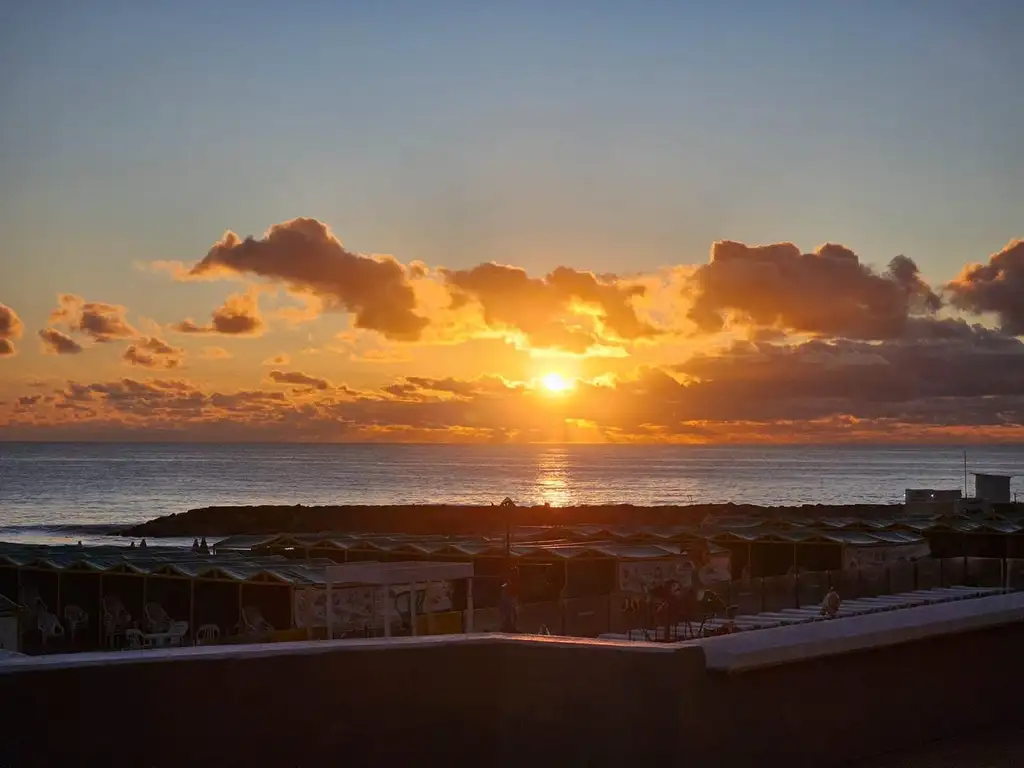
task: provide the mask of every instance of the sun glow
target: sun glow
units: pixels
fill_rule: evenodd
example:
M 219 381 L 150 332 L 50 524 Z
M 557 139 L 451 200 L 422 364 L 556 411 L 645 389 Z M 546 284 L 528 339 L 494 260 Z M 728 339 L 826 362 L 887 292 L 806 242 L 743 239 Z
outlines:
M 556 372 L 551 372 L 544 375 L 541 380 L 543 387 L 548 391 L 552 393 L 563 393 L 572 388 L 572 382 L 567 378 Z

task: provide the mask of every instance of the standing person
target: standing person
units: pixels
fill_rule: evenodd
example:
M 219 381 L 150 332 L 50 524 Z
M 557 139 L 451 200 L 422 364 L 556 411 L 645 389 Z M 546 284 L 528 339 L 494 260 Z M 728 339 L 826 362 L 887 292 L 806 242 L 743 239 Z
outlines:
M 518 613 L 515 596 L 509 582 L 502 583 L 501 597 L 499 603 L 500 625 L 500 631 L 504 633 L 517 633 L 518 617 Z
M 821 607 L 821 614 L 831 619 L 836 617 L 840 608 L 841 603 L 841 599 L 834 587 L 831 587 L 825 597 Z

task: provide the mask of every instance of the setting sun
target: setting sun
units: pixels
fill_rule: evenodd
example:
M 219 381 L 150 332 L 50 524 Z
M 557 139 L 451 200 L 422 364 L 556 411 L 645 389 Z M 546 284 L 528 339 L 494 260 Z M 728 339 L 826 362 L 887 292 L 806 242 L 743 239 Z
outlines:
M 542 381 L 544 388 L 553 393 L 560 393 L 569 390 L 572 386 L 571 381 L 560 374 L 555 372 L 551 372 L 543 376 Z

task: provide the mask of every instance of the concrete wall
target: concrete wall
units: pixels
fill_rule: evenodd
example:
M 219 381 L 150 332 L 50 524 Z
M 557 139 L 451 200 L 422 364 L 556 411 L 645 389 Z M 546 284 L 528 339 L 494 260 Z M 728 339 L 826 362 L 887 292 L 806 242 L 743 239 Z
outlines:
M 731 675 L 710 669 L 714 641 L 676 646 L 559 640 L 493 635 L 358 641 L 49 657 L 0 664 L 0 699 L 7 705 L 0 721 L 0 765 L 92 764 L 110 766 L 306 766 L 350 763 L 371 765 L 400 760 L 443 760 L 448 764 L 635 765 L 653 759 L 665 764 L 825 766 L 915 744 L 965 728 L 1023 721 L 1017 688 L 1024 679 L 1024 624 L 1017 620 L 934 637 L 916 629 L 915 638 L 853 652 L 778 663 Z M 789 628 L 763 631 L 769 646 L 787 642 Z

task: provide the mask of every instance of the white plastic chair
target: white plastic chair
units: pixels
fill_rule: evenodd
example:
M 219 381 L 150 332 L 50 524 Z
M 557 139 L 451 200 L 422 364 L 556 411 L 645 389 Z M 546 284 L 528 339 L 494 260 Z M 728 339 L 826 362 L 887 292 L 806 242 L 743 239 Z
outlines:
M 150 647 L 150 643 L 145 637 L 143 633 L 139 630 L 134 628 L 128 628 L 124 633 L 128 641 L 129 649 L 132 650 L 143 650 Z
M 169 644 L 173 646 L 181 646 L 182 640 L 188 632 L 189 623 L 185 621 L 173 621 L 169 630 L 170 638 Z
M 58 616 L 43 610 L 38 616 L 37 625 L 41 633 L 43 645 L 45 645 L 48 639 L 54 639 L 63 637 L 65 633 Z
M 196 644 L 201 645 L 214 644 L 219 640 L 220 634 L 220 629 L 218 625 L 212 624 L 206 624 L 201 626 L 198 630 L 196 638 Z
M 249 634 L 261 634 L 274 632 L 274 627 L 267 621 L 262 616 L 258 608 L 251 606 L 247 606 L 243 608 L 241 623 L 241 627 L 244 633 Z
M 72 642 L 75 642 L 77 630 L 88 628 L 89 616 L 81 607 L 73 605 L 66 605 L 64 612 L 65 620 L 68 626 Z
M 173 621 L 162 605 L 156 602 L 149 602 L 144 606 L 144 611 L 150 631 L 154 633 L 162 633 L 171 631 Z

